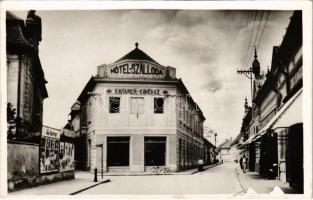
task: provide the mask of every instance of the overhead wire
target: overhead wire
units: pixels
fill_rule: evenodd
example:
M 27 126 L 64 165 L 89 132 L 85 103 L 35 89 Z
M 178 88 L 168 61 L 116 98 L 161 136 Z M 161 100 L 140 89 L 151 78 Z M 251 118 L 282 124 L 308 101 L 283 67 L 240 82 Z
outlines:
M 270 15 L 270 10 L 269 12 L 268 10 L 267 15 L 263 28 L 263 31 L 262 31 L 260 39 L 257 45 L 256 46 L 257 51 L 258 50 L 260 46 L 263 36 L 264 33 L 267 25 L 268 20 Z
M 257 11 L 255 11 L 255 13 L 253 25 L 249 41 L 247 48 L 246 54 L 245 54 L 243 66 L 245 66 L 245 65 L 247 61 L 245 60 L 247 60 L 247 56 L 250 48 L 251 40 L 253 35 L 255 23 L 257 15 Z
M 256 43 L 259 32 L 261 25 L 264 13 L 264 11 L 261 12 L 261 17 L 260 18 L 258 27 L 254 42 L 253 44 L 255 44 L 252 46 L 256 46 Z
M 248 26 L 250 19 L 250 12 L 252 15 L 252 11 L 246 11 L 248 12 L 247 16 L 247 20 L 245 26 L 245 27 L 249 27 Z M 242 63 L 243 65 L 245 60 L 245 56 L 243 53 L 242 58 Z M 247 34 L 248 30 L 245 30 L 244 34 L 244 38 Z
M 256 44 L 260 29 L 264 13 L 264 11 L 262 11 L 261 14 L 259 21 L 258 28 L 256 34 L 254 38 L 254 41 L 252 47 L 255 47 L 256 49 Z M 253 51 L 254 53 L 253 48 L 248 54 L 249 56 L 247 57 L 247 61 L 248 63 L 253 56 Z

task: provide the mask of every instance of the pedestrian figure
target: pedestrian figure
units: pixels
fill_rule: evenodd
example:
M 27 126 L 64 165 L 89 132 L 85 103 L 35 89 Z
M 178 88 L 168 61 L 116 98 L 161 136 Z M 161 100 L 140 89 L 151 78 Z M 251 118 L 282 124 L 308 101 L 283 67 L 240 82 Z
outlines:
M 198 162 L 198 171 L 203 171 L 203 169 L 204 161 L 201 159 L 199 159 Z
M 241 170 L 243 170 L 243 159 L 242 155 L 239 159 L 239 162 Z
M 247 160 L 245 156 L 246 155 L 243 155 L 242 160 L 242 167 L 243 173 L 246 173 L 247 161 Z

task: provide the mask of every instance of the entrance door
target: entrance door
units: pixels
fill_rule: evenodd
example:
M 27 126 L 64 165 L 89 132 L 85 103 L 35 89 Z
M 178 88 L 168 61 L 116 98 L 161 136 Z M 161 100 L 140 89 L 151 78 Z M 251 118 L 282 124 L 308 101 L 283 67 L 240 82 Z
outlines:
M 107 161 L 108 167 L 117 166 L 129 166 L 129 137 L 108 137 L 107 140 Z
M 166 137 L 145 137 L 145 148 L 145 166 L 165 166 L 166 150 Z
M 248 158 L 249 165 L 249 169 L 250 171 L 254 171 L 255 169 L 255 155 L 256 157 L 255 153 L 256 149 L 255 151 L 255 141 L 253 144 L 252 142 L 249 146 L 249 160 Z
M 303 125 L 302 123 L 300 124 L 296 124 L 290 127 L 289 130 L 288 138 L 287 159 L 287 181 L 289 182 L 290 186 L 294 188 L 297 192 L 302 193 L 303 193 L 303 161 Z

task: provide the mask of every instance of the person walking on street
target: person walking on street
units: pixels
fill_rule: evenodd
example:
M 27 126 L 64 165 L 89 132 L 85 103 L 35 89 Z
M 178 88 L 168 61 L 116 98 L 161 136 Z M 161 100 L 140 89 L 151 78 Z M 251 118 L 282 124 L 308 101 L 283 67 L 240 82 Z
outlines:
M 247 161 L 247 160 L 245 156 L 246 155 L 243 155 L 242 160 L 242 167 L 243 173 L 246 173 Z
M 241 156 L 240 155 L 239 162 L 241 170 L 243 170 L 243 157 Z

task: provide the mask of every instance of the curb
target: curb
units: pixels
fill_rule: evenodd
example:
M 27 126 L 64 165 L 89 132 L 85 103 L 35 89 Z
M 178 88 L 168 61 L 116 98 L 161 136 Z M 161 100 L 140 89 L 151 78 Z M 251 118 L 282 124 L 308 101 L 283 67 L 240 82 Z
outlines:
M 100 182 L 90 186 L 77 191 L 69 194 L 70 195 L 75 195 L 82 192 L 97 186 L 101 184 L 110 182 L 112 180 L 108 179 L 104 181 L 102 181 Z
M 195 171 L 191 172 L 184 172 L 184 171 L 172 173 L 162 174 L 146 173 L 140 173 L 136 174 L 132 173 L 122 174 L 113 174 L 105 173 L 104 176 L 162 176 L 167 175 L 165 176 L 172 175 L 190 175 L 200 172 L 196 169 Z M 211 168 L 222 164 L 213 164 L 215 165 L 210 165 L 202 171 L 205 171 Z M 100 176 L 99 173 L 98 176 Z
M 207 168 L 202 171 L 198 171 L 198 170 L 194 172 L 190 173 L 192 174 L 195 174 L 201 172 L 203 172 L 211 168 L 215 167 L 222 164 L 220 164 L 219 162 L 219 164 L 211 165 L 207 167 Z

